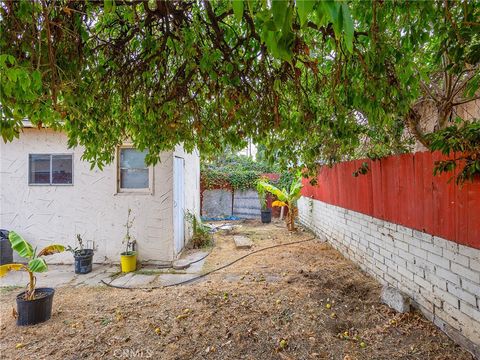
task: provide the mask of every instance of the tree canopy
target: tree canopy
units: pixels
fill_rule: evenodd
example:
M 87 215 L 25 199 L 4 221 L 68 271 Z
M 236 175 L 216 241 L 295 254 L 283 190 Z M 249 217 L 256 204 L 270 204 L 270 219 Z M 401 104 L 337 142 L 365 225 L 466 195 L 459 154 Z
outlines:
M 228 146 L 242 147 L 248 137 L 267 146 L 267 152 L 287 166 L 291 161 L 314 170 L 319 161 L 329 163 L 360 156 L 376 157 L 408 151 L 413 140 L 447 151 L 458 149 L 441 140 L 468 131 L 474 141 L 461 146 L 460 150 L 467 151 L 467 172 L 480 172 L 478 128 L 458 118 L 455 107 L 476 100 L 480 83 L 480 4 L 476 1 L 339 1 L 295 0 L 142 1 L 6 0 L 0 6 L 0 73 L 1 133 L 4 141 L 12 140 L 21 130 L 23 120 L 28 119 L 35 125 L 61 129 L 69 135 L 69 146 L 85 145 L 84 159 L 100 166 L 112 160 L 115 147 L 128 137 L 140 149 L 149 148 L 149 162 L 158 161 L 158 153 L 180 143 L 189 151 L 196 147 L 204 154 L 214 153 Z M 435 110 L 435 135 L 425 134 L 420 125 L 420 108 L 426 104 Z

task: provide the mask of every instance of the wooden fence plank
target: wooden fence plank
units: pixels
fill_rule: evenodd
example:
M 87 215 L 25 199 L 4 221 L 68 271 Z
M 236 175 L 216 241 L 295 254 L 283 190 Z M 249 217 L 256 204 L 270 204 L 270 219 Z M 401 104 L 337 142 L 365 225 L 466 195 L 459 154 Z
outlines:
M 422 231 L 480 249 L 480 180 L 478 179 L 459 188 L 454 181 L 448 182 L 452 174 L 433 175 L 434 161 L 447 158 L 438 153 L 420 152 L 420 153 L 386 157 L 378 161 L 359 160 L 341 163 L 331 168 L 323 167 L 319 173 L 316 186 L 312 186 L 304 179 L 303 195 L 334 205 L 339 206 Z M 368 162 L 370 170 L 367 175 L 353 176 L 353 172 L 359 168 L 364 161 Z

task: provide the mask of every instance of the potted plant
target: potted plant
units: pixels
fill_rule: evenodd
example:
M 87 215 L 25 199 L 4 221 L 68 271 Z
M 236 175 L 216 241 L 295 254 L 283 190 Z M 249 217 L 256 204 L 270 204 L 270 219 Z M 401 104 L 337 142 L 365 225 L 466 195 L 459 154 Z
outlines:
M 4 229 L 0 229 L 0 265 L 9 264 L 13 262 L 13 251 L 11 247 L 11 245 L 8 239 L 8 237 L 9 231 Z
M 287 227 L 289 231 L 295 231 L 295 219 L 298 213 L 297 200 L 301 197 L 302 181 L 301 173 L 297 173 L 297 174 L 291 185 L 289 190 L 284 189 L 280 190 L 280 189 L 264 181 L 259 181 L 258 186 L 260 187 L 276 196 L 278 200 L 274 201 L 271 206 L 278 206 L 280 207 L 285 206 L 289 209 L 286 218 Z
M 257 190 L 261 208 L 261 219 L 262 223 L 270 223 L 271 221 L 272 213 L 271 209 L 267 208 L 267 192 L 262 184 L 264 184 L 268 183 L 268 179 L 266 178 L 261 178 L 257 183 Z
M 13 249 L 17 252 L 20 257 L 25 258 L 28 262 L 27 264 L 15 263 L 0 266 L 0 277 L 4 276 L 10 271 L 17 271 L 22 270 L 28 272 L 29 276 L 29 282 L 26 290 L 19 294 L 16 299 L 17 305 L 17 325 L 31 325 L 43 322 L 47 320 L 51 317 L 54 289 L 52 288 L 36 288 L 36 278 L 34 274 L 47 271 L 48 267 L 43 257 L 64 251 L 65 247 L 57 244 L 46 247 L 37 254 L 35 248 L 18 234 L 13 231 L 9 231 L 9 240 Z
M 65 249 L 69 251 L 73 254 L 75 263 L 75 274 L 89 274 L 92 270 L 92 263 L 93 259 L 94 249 L 88 249 L 84 248 L 83 241 L 80 234 L 76 235 L 78 246 L 79 247 L 73 248 L 69 246 Z
M 127 221 L 125 225 L 126 229 L 126 234 L 122 242 L 126 246 L 125 251 L 121 253 L 121 271 L 125 273 L 131 272 L 136 270 L 136 266 L 137 254 L 135 250 L 135 246 L 136 242 L 135 238 L 129 233 L 133 225 L 135 218 L 130 219 L 131 213 L 131 209 L 128 209 Z

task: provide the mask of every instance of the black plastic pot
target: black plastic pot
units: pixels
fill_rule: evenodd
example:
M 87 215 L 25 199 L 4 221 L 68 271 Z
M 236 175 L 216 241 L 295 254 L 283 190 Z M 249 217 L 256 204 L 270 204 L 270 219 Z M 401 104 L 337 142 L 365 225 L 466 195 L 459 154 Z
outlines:
M 78 274 L 86 274 L 92 272 L 93 250 L 91 249 L 83 249 L 85 250 L 80 250 L 76 252 L 75 252 L 74 256 L 75 262 L 75 273 Z
M 17 304 L 17 310 L 18 316 L 17 321 L 17 325 L 21 326 L 38 324 L 47 320 L 51 317 L 54 289 L 50 288 L 37 288 L 34 293 L 39 297 L 33 300 L 24 300 L 25 292 L 23 292 L 18 295 L 16 300 Z
M 271 223 L 272 213 L 271 209 L 266 209 L 268 210 L 261 210 L 261 219 L 262 223 Z
M 13 251 L 11 247 L 11 244 L 8 237 L 9 235 L 9 231 L 4 229 L 0 229 L 0 265 L 8 264 L 13 263 Z

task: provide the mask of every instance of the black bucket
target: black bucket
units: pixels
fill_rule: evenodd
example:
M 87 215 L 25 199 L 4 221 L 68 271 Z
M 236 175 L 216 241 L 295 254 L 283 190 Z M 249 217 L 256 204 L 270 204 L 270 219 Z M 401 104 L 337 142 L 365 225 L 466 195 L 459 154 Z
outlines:
M 11 247 L 11 244 L 8 237 L 9 237 L 9 231 L 4 229 L 0 229 L 0 265 L 8 264 L 13 263 L 13 251 Z
M 30 325 L 34 325 L 46 321 L 51 317 L 54 289 L 50 288 L 37 288 L 34 293 L 40 297 L 33 300 L 24 300 L 25 292 L 23 292 L 18 295 L 16 300 L 17 304 L 17 310 L 18 316 L 17 321 L 17 325 L 21 326 Z
M 271 209 L 266 209 L 268 210 L 262 210 L 261 213 L 261 219 L 262 223 L 271 223 L 272 213 Z
M 87 274 L 91 272 L 92 271 L 93 251 L 92 249 L 83 249 L 85 250 L 81 250 L 77 251 L 74 255 L 75 263 L 75 273 L 78 274 Z

